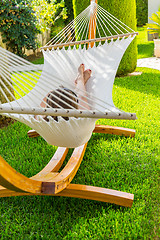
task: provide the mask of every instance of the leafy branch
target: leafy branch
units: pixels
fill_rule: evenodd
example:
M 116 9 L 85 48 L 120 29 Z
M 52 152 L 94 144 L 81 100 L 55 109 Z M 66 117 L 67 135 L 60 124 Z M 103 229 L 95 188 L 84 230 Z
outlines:
M 154 34 L 154 33 L 158 33 L 160 37 L 160 9 L 159 7 L 159 11 L 155 13 L 154 12 L 150 18 L 151 21 L 152 19 L 153 23 L 149 23 L 145 25 L 149 28 L 150 32 Z

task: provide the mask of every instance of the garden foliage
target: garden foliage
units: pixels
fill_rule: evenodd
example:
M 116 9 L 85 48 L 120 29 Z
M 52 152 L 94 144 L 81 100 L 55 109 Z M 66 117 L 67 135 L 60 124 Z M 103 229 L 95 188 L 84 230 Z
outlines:
M 98 4 L 112 14 L 131 28 L 131 29 L 136 30 L 136 4 L 135 0 L 111 0 L 113 1 L 107 0 L 98 0 Z M 117 75 L 124 75 L 135 70 L 137 61 L 137 47 L 136 40 L 134 40 L 130 45 L 125 53 L 123 57 L 117 73 Z M 82 11 L 90 4 L 90 0 L 73 0 L 73 4 L 74 14 L 75 17 Z
M 145 25 L 148 21 L 148 0 L 136 0 L 136 4 L 137 18 L 137 26 L 141 26 Z
M 68 18 L 67 17 L 66 11 L 65 4 L 64 0 L 49 0 L 51 1 L 43 0 L 32 0 L 31 4 L 37 18 L 37 27 L 41 32 L 45 32 L 46 30 L 51 28 L 58 19 L 62 17 L 64 19 Z
M 73 7 L 72 0 L 65 0 L 65 6 L 67 10 L 67 16 L 68 16 L 66 20 L 65 21 L 66 26 L 69 22 L 73 20 Z
M 11 51 L 21 56 L 23 56 L 24 52 L 24 48 L 29 49 L 37 49 L 36 36 L 40 31 L 36 28 L 36 22 L 37 20 L 32 9 L 29 5 L 29 0 L 25 1 L 17 0 L 3 0 L 1 1 L 0 2 L 0 31 L 2 35 L 3 42 L 6 43 L 7 48 Z
M 159 11 L 155 13 L 153 13 L 150 19 L 154 22 L 147 24 L 147 27 L 150 28 L 150 32 L 154 34 L 154 33 L 158 33 L 160 37 L 160 9 L 159 7 Z

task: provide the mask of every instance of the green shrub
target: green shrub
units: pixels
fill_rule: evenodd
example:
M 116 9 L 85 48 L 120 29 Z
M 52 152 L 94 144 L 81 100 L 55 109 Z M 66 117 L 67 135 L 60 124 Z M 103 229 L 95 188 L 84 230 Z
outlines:
M 41 32 L 42 33 L 49 29 L 54 25 L 57 20 L 61 18 L 65 19 L 67 18 L 65 4 L 64 0 L 32 0 L 32 7 L 34 11 L 37 18 L 37 27 Z
M 137 18 L 137 26 L 141 26 L 145 25 L 148 21 L 148 0 L 136 0 L 136 10 L 137 14 L 136 12 Z
M 73 20 L 73 7 L 72 0 L 65 0 L 65 6 L 67 9 L 67 14 L 68 18 L 66 20 L 65 18 L 65 23 L 66 25 L 71 21 Z
M 131 29 L 136 30 L 136 5 L 135 0 L 111 0 L 113 1 L 107 0 L 98 0 L 98 4 L 112 14 L 131 28 Z M 135 70 L 137 61 L 137 47 L 136 40 L 134 40 L 130 45 L 124 55 L 121 62 L 118 70 L 117 75 L 124 75 Z M 74 14 L 75 17 L 82 11 L 90 4 L 90 0 L 73 0 L 73 4 Z
M 36 49 L 37 46 L 36 41 L 36 34 L 40 32 L 38 31 L 36 27 L 36 18 L 32 9 L 29 5 L 30 0 L 25 1 L 17 0 L 1 0 L 0 3 L 0 31 L 2 34 L 2 38 L 4 43 L 6 43 L 8 49 L 13 50 L 11 51 L 21 56 L 24 54 L 23 49 L 23 48 L 30 49 Z
M 65 26 L 65 22 L 64 19 L 61 18 L 57 20 L 54 24 L 55 25 L 52 25 L 50 29 L 51 29 L 51 31 L 50 35 L 51 39 L 55 37 Z

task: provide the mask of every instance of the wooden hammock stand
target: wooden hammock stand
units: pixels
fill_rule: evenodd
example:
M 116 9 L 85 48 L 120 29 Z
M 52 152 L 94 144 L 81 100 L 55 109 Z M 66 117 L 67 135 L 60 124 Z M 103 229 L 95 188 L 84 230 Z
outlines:
M 84 185 L 74 184 L 70 184 L 75 175 L 79 168 L 85 152 L 87 145 L 87 143 L 79 147 L 75 148 L 70 159 L 62 171 L 58 172 L 62 165 L 68 152 L 68 148 L 59 147 L 50 161 L 39 173 L 32 177 L 28 178 L 23 175 L 19 173 L 14 169 L 0 156 L 0 197 L 20 196 L 35 195 L 43 195 L 60 196 L 73 197 L 93 200 L 112 203 L 123 206 L 127 207 L 131 207 L 133 202 L 134 196 L 133 194 L 104 188 Z M 96 125 L 96 126 L 93 132 L 97 133 L 114 134 L 123 136 L 128 137 L 135 137 L 135 130 L 117 127 L 113 127 L 104 125 Z M 95 28 L 95 18 L 90 20 L 91 39 L 95 39 L 95 31 L 93 31 L 93 25 Z M 28 132 L 28 137 L 36 137 L 39 135 L 33 129 Z
M 70 159 L 62 171 L 58 172 L 63 163 L 68 152 L 68 148 L 59 147 L 50 161 L 44 168 L 44 169 L 34 176 L 30 178 L 28 178 L 23 175 L 19 173 L 14 169 L 0 156 L 0 197 L 20 196 L 35 195 L 42 195 L 61 196 L 81 198 L 94 200 L 99 201 L 112 203 L 123 206 L 127 207 L 131 207 L 133 202 L 134 196 L 133 194 L 128 193 L 109 189 L 91 186 L 75 184 L 70 184 L 76 173 L 77 172 L 83 158 L 87 144 L 87 143 L 79 147 L 75 148 Z M 135 130 L 117 127 L 113 127 L 104 125 L 96 125 L 94 132 L 97 133 L 103 133 L 120 135 L 134 137 L 135 135 Z M 33 129 L 28 132 L 28 137 L 34 137 L 39 136 Z

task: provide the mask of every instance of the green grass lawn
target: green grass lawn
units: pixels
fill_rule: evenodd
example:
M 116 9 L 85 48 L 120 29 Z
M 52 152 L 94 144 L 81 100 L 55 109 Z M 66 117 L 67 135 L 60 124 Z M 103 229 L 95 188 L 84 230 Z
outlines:
M 44 64 L 44 58 L 42 57 L 43 58 L 38 58 L 32 61 L 32 63 L 37 64 Z
M 38 80 L 40 75 L 41 75 L 41 71 L 37 72 L 33 72 L 33 73 L 26 72 L 22 73 L 22 71 L 20 74 L 15 72 L 16 73 L 13 73 L 11 78 L 13 82 L 13 86 L 15 90 L 14 94 L 15 94 L 16 99 L 18 99 L 24 96 L 30 92 L 36 84 Z
M 148 37 L 147 28 L 143 27 L 138 27 L 137 30 L 139 34 L 137 37 L 137 41 L 138 53 L 138 58 L 144 58 L 153 57 L 154 51 L 154 42 L 152 41 L 148 41 Z
M 160 97 L 159 90 L 160 72 L 155 70 L 140 68 L 137 71 L 143 71 L 142 76 L 136 76 L 120 78 L 116 78 L 113 91 L 113 97 L 115 105 L 125 111 L 136 112 L 138 118 L 136 121 L 108 120 L 99 120 L 98 123 L 119 126 L 136 129 L 136 134 L 135 138 L 127 138 L 118 136 L 97 134 L 93 134 L 90 140 L 81 165 L 72 183 L 77 183 L 109 188 L 133 193 L 135 197 L 133 205 L 131 209 L 118 206 L 111 204 L 74 198 L 38 196 L 4 198 L 0 198 L 0 239 L 34 239 L 57 240 L 62 239 L 66 240 L 85 239 L 127 239 L 159 239 L 160 233 L 158 228 L 160 223 L 159 205 L 160 201 L 159 188 L 160 164 L 160 128 L 159 115 Z M 29 177 L 42 169 L 51 158 L 57 148 L 47 144 L 41 137 L 29 139 L 26 134 L 30 128 L 18 122 L 16 122 L 6 128 L 0 129 L 0 155 L 17 170 Z M 70 150 L 68 159 L 71 153 Z

